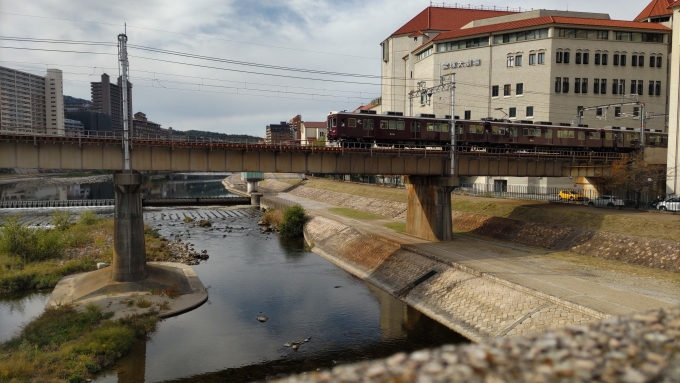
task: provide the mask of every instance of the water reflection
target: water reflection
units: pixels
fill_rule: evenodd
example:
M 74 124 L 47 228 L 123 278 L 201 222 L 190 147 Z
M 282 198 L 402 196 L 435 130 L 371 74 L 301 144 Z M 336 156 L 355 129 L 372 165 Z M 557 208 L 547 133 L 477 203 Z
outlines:
M 43 291 L 14 297 L 4 298 L 0 301 L 0 343 L 10 339 L 20 330 L 21 326 L 25 324 L 42 313 L 45 305 L 49 299 L 51 291 Z

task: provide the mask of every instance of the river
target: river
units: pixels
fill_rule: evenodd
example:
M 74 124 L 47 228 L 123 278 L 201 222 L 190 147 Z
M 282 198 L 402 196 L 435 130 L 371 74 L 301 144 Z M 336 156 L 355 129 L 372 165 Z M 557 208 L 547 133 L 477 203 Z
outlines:
M 197 251 L 206 250 L 211 257 L 194 268 L 204 285 L 209 288 L 209 300 L 196 310 L 162 321 L 158 330 L 149 341 L 139 343 L 110 370 L 101 374 L 95 382 L 160 382 L 164 381 L 207 382 L 227 381 L 244 382 L 323 368 L 331 368 L 335 365 L 388 356 L 399 351 L 408 351 L 450 343 L 465 343 L 466 339 L 382 291 L 360 280 L 306 249 L 302 240 L 284 240 L 273 234 L 260 234 L 257 224 L 261 213 L 249 207 L 201 209 L 149 209 L 145 211 L 145 221 L 155 227 L 167 238 L 178 236 L 194 244 Z M 48 297 L 44 292 L 19 298 L 0 300 L 0 340 L 5 340 L 24 322 L 40 313 Z M 214 224 L 211 229 L 192 227 L 180 219 L 185 215 L 212 217 Z M 283 344 L 306 339 L 297 352 Z M 260 315 L 268 316 L 268 321 L 261 323 L 255 319 Z

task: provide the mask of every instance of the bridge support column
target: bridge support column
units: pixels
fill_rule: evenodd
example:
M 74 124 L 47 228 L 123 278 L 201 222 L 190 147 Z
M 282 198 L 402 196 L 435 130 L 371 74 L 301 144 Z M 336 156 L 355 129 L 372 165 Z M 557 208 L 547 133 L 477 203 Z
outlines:
M 111 275 L 112 280 L 119 282 L 129 282 L 141 280 L 147 277 L 143 215 L 140 188 L 142 181 L 141 173 L 134 171 L 122 171 L 114 174 L 113 178 L 115 194 L 114 219 L 114 252 Z
M 452 239 L 451 193 L 458 184 L 458 177 L 404 176 L 404 183 L 407 188 L 408 194 L 407 217 L 406 232 L 410 235 L 432 241 L 446 241 Z

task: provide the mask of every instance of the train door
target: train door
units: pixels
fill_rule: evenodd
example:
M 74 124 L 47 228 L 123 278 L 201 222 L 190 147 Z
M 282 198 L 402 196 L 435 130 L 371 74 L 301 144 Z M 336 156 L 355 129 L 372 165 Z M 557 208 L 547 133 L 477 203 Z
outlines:
M 364 132 L 363 136 L 369 138 L 375 137 L 374 136 L 374 123 L 373 119 L 367 118 L 363 120 L 363 132 Z
M 410 128 L 411 134 L 411 138 L 414 139 L 420 139 L 421 135 L 421 130 L 420 121 L 411 121 Z
M 585 147 L 585 143 L 586 137 L 585 131 L 579 130 L 581 131 L 577 131 L 577 133 L 578 145 L 581 147 Z

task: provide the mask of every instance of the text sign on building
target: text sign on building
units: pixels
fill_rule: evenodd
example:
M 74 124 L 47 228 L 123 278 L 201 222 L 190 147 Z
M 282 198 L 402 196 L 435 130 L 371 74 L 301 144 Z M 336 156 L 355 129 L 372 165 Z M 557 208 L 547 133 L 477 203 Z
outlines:
M 447 69 L 452 69 L 465 67 L 480 66 L 481 64 L 481 59 L 476 59 L 474 60 L 461 61 L 457 62 L 445 63 L 442 64 L 442 69 L 446 70 Z

